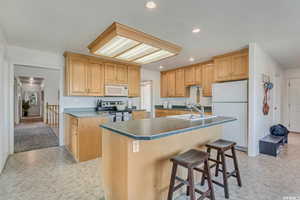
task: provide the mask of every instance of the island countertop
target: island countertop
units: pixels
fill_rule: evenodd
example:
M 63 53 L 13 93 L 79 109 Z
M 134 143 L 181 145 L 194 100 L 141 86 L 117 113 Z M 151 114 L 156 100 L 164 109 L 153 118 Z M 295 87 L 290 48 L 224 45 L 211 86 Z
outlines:
M 137 140 L 151 140 L 160 138 L 191 131 L 216 125 L 218 125 L 236 120 L 235 118 L 229 117 L 224 117 L 218 116 L 216 117 L 202 120 L 192 121 L 174 118 L 168 117 L 157 118 L 136 120 L 124 121 L 126 122 L 108 123 L 102 124 L 100 127 L 107 129 L 115 133 L 123 135 L 131 138 Z

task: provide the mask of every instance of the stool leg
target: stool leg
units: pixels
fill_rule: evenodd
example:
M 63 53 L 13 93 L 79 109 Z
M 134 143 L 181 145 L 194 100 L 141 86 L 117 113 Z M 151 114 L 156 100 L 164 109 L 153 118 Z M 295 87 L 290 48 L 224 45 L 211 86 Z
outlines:
M 189 185 L 190 200 L 196 200 L 195 191 L 194 178 L 193 169 L 191 168 L 188 169 L 189 178 L 189 182 L 190 186 Z
M 215 175 L 217 178 L 219 173 L 219 169 L 220 155 L 219 150 L 218 149 L 217 156 L 217 162 L 218 160 L 215 171 Z
M 187 185 L 186 196 L 189 196 L 190 194 L 190 189 L 189 185 Z M 188 170 L 187 180 L 188 184 L 190 181 L 190 177 L 189 172 Z
M 177 170 L 177 164 L 173 163 L 171 178 L 170 183 L 168 195 L 168 200 L 172 200 L 173 199 L 173 195 L 174 189 L 175 181 Z
M 240 173 L 238 165 L 237 157 L 236 156 L 235 147 L 233 147 L 231 148 L 234 164 L 234 166 L 235 168 L 237 181 L 239 186 L 242 187 L 241 176 L 240 178 Z
M 208 187 L 210 191 L 210 198 L 211 200 L 215 200 L 215 198 L 213 186 L 211 178 L 210 170 L 209 166 L 208 161 L 205 161 L 204 164 L 204 170 L 207 176 Z
M 200 184 L 203 186 L 205 184 L 205 180 L 206 176 L 204 172 L 202 175 L 201 182 Z M 210 158 L 211 148 L 208 147 L 207 150 L 208 155 L 209 153 L 209 156 Z
M 226 163 L 225 154 L 222 150 L 220 153 L 221 154 L 222 166 L 223 176 L 224 190 L 225 194 L 225 198 L 229 198 L 228 182 L 227 175 L 227 168 Z

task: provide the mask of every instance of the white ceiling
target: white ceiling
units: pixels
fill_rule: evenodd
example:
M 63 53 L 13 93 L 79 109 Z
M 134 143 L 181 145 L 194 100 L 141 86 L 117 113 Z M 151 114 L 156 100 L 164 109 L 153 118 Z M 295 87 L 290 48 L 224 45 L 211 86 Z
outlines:
M 145 65 L 146 68 L 157 69 L 160 64 L 168 68 L 189 64 L 189 57 L 195 57 L 195 62 L 208 59 L 216 55 L 245 47 L 250 42 L 257 42 L 284 67 L 300 67 L 300 0 L 228 0 L 224 1 L 216 0 L 154 0 L 158 5 L 157 9 L 149 11 L 145 7 L 146 0 L 49 0 L 45 1 L 39 0 L 1 0 L 0 7 L 0 24 L 3 28 L 10 44 L 42 50 L 62 53 L 66 50 L 87 53 L 87 45 L 92 41 L 114 21 L 116 21 L 177 44 L 184 48 L 181 54 L 158 63 Z M 191 33 L 194 27 L 201 27 L 201 32 L 196 35 Z

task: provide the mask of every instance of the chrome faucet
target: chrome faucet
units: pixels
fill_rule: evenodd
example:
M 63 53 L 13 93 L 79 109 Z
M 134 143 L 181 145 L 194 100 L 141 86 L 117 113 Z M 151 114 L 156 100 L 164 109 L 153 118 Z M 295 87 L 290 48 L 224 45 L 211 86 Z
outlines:
M 200 106 L 200 110 L 196 105 L 197 104 L 192 104 L 191 107 L 190 112 L 191 110 L 191 118 L 193 118 L 193 117 L 192 113 L 193 109 L 197 111 L 198 113 L 199 111 L 199 113 L 201 117 L 201 118 L 205 117 L 204 107 L 202 105 L 198 105 Z

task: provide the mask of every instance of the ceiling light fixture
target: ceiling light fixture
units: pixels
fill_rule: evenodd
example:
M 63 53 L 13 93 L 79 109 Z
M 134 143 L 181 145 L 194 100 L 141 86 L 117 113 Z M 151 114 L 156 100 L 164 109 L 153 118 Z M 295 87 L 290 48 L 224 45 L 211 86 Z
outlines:
M 153 9 L 157 7 L 156 3 L 153 1 L 149 1 L 146 3 L 146 7 L 149 9 Z
M 165 67 L 163 66 L 159 66 L 160 69 L 163 69 Z
M 163 59 L 176 55 L 181 51 L 181 47 L 169 42 L 161 40 L 160 39 L 142 32 L 121 24 L 114 22 L 111 26 L 106 29 L 99 37 L 88 46 L 90 52 L 97 55 L 109 57 L 115 59 L 137 64 L 147 64 L 152 62 L 156 62 Z
M 191 31 L 194 33 L 199 33 L 201 31 L 200 28 L 195 28 Z
M 193 62 L 195 60 L 192 56 L 190 59 L 189 57 L 189 61 Z

